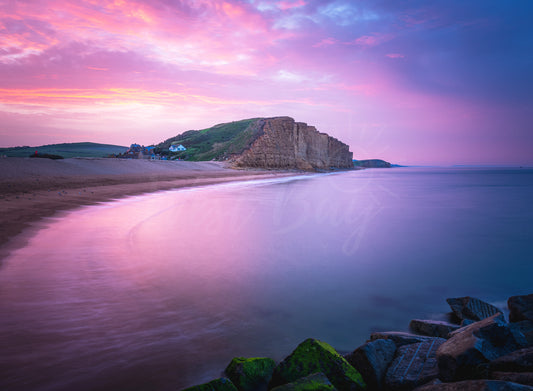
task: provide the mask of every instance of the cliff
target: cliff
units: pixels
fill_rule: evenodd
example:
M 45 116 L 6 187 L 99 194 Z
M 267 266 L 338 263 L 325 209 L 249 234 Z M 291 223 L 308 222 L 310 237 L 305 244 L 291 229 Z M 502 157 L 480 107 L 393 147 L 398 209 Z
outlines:
M 291 117 L 276 117 L 272 118 L 255 118 L 219 124 L 207 129 L 186 131 L 179 135 L 168 139 L 156 145 L 154 149 L 155 153 L 167 156 L 171 159 L 180 159 L 194 161 L 219 160 L 231 162 L 235 167 L 244 167 L 278 169 L 325 170 L 340 168 L 353 168 L 352 159 L 352 154 L 349 150 L 349 146 L 326 134 L 318 132 L 316 128 L 300 122 L 295 122 Z M 175 152 L 169 150 L 170 146 L 180 144 L 184 146 L 186 150 Z
M 257 137 L 251 144 L 251 146 L 232 160 L 236 167 L 251 167 L 281 169 L 326 170 L 333 168 L 353 168 L 353 154 L 349 150 L 349 146 L 326 134 L 318 132 L 316 128 L 300 122 L 295 122 L 291 117 L 276 117 L 272 118 L 259 119 L 254 123 Z

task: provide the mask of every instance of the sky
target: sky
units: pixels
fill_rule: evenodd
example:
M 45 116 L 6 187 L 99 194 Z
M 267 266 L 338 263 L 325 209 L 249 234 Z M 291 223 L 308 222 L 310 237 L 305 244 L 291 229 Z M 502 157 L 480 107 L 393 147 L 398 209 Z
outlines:
M 533 0 L 271 0 L 71 0 L 0 0 L 0 147 L 88 141 L 120 145 L 157 143 L 190 129 L 203 129 L 219 123 L 255 117 L 291 116 L 347 143 L 357 159 L 380 158 L 399 164 L 533 164 Z

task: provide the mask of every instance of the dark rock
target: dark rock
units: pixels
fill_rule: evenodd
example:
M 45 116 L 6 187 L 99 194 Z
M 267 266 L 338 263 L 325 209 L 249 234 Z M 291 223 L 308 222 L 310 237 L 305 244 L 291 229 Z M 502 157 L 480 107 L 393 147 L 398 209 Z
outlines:
M 43 153 L 35 153 L 28 156 L 31 158 L 46 158 L 51 159 L 53 160 L 64 159 L 64 157 L 60 155 L 51 154 Z
M 438 377 L 439 371 L 436 358 L 436 350 L 447 340 L 440 338 L 435 338 L 431 341 L 427 341 L 403 346 L 398 348 L 395 359 L 391 364 L 386 374 L 385 383 L 387 390 L 407 390 L 426 383 Z
M 399 347 L 405 345 L 427 341 L 432 341 L 435 337 L 424 336 L 403 332 L 390 331 L 386 332 L 375 332 L 371 334 L 370 341 L 374 341 L 380 339 L 390 340 L 394 342 L 398 348 Z
M 443 383 L 440 379 L 436 378 L 438 379 L 434 379 L 427 383 L 423 385 L 424 386 L 434 385 L 438 385 Z M 423 386 L 421 386 L 419 387 L 415 389 L 418 389 Z
M 461 327 L 463 327 L 467 326 L 476 322 L 476 321 L 469 319 L 463 319 L 460 324 Z
M 448 322 L 439 321 L 433 320 L 425 320 L 413 319 L 410 323 L 409 327 L 413 332 L 427 336 L 443 338 L 448 338 L 449 333 L 456 330 L 461 326 L 452 324 Z
M 493 372 L 490 377 L 495 380 L 499 380 L 517 383 L 530 386 L 533 386 L 533 372 L 522 372 L 518 373 L 508 372 Z
M 345 357 L 348 362 L 362 374 L 363 378 L 369 389 L 381 389 L 386 372 L 389 365 L 394 358 L 396 350 L 396 344 L 391 340 L 381 339 L 366 343 Z
M 510 327 L 513 332 L 518 332 L 522 335 L 523 335 L 526 341 L 527 346 L 533 346 L 533 321 L 527 320 L 526 320 L 518 322 L 510 323 Z
M 498 358 L 490 362 L 490 367 L 491 371 L 514 372 L 533 372 L 533 348 L 529 347 L 515 351 L 507 355 Z
M 337 390 L 323 373 L 317 373 L 301 378 L 293 382 L 273 388 L 271 391 L 333 391 Z
M 529 391 L 533 390 L 533 387 L 515 383 L 495 380 L 487 380 L 470 380 L 451 383 L 431 384 L 416 388 L 414 391 Z
M 455 316 L 460 320 L 466 319 L 476 321 L 482 320 L 498 313 L 502 313 L 502 311 L 496 307 L 492 305 L 475 298 L 469 297 L 451 298 L 445 299 L 450 306 Z
M 367 388 L 360 373 L 354 368 L 328 344 L 315 339 L 308 339 L 303 342 L 287 357 L 275 368 L 269 387 L 270 388 L 293 382 L 298 379 L 318 372 L 323 372 L 337 389 L 342 390 L 362 390 Z
M 250 391 L 266 389 L 276 365 L 275 361 L 269 358 L 247 358 L 239 357 L 233 359 L 225 370 L 226 374 L 239 391 Z
M 181 391 L 238 391 L 234 384 L 230 380 L 226 378 L 220 378 L 210 382 L 199 385 L 193 386 Z
M 508 299 L 508 306 L 510 311 L 509 318 L 510 322 L 517 322 L 525 320 L 533 321 L 533 294 L 528 295 L 520 296 L 513 296 Z
M 441 345 L 437 352 L 440 379 L 446 381 L 454 381 L 468 379 L 483 378 L 487 376 L 489 362 L 523 347 L 523 341 L 517 341 L 504 319 L 502 314 L 497 314 L 451 333 L 451 338 Z

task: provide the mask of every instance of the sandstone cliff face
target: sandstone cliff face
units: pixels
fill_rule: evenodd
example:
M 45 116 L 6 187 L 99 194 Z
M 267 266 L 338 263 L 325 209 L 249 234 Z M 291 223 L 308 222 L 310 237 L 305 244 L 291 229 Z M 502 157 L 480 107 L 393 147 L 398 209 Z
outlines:
M 321 170 L 335 168 L 353 168 L 353 154 L 349 150 L 349 146 L 326 134 L 318 132 L 315 127 L 295 121 L 289 117 L 276 117 L 258 120 L 255 126 L 261 128 L 259 135 L 248 150 L 244 151 L 240 156 L 235 159 L 235 165 L 242 167 L 254 167 L 284 169 Z

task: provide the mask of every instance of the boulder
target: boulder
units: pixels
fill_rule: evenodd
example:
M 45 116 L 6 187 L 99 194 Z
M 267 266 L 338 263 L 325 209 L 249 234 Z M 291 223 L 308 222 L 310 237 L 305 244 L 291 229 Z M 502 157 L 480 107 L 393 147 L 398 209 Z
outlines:
M 360 373 L 354 368 L 339 354 L 327 343 L 314 339 L 308 339 L 303 342 L 287 357 L 275 368 L 269 387 L 272 388 L 285 384 L 293 382 L 303 377 L 319 372 L 324 373 L 333 385 L 340 390 L 361 390 L 366 389 L 366 385 Z
M 526 340 L 527 346 L 533 346 L 533 321 L 529 320 L 523 320 L 525 321 L 514 322 L 509 325 L 512 331 L 516 333 L 517 332 L 524 336 L 525 340 Z
M 380 339 L 366 343 L 345 357 L 350 364 L 360 372 L 369 389 L 381 389 L 386 372 L 388 367 L 394 358 L 396 350 L 396 345 L 392 340 L 384 339 Z
M 392 340 L 396 345 L 398 347 L 415 343 L 427 341 L 432 341 L 434 337 L 424 336 L 403 332 L 390 331 L 386 332 L 375 332 L 371 334 L 370 341 L 374 341 L 379 339 Z
M 533 347 L 528 347 L 530 348 L 521 349 L 504 356 L 498 358 L 490 362 L 489 366 L 491 379 L 508 381 L 533 386 Z
M 494 380 L 487 380 L 472 380 L 456 382 L 452 383 L 430 384 L 416 388 L 414 391 L 532 391 L 533 387 L 510 382 Z
M 510 322 L 517 322 L 525 320 L 533 321 L 533 293 L 528 295 L 518 296 L 513 296 L 508 299 L 508 307 L 510 311 L 509 318 Z
M 248 358 L 238 357 L 233 359 L 225 370 L 226 374 L 239 391 L 250 391 L 266 389 L 276 365 L 275 361 L 269 358 Z
M 271 391 L 333 391 L 337 390 L 323 373 L 315 373 L 290 383 L 273 388 Z
M 490 362 L 490 371 L 516 372 L 533 372 L 533 348 L 529 347 L 515 351 L 507 355 L 498 358 Z
M 410 323 L 409 327 L 413 332 L 427 336 L 443 338 L 448 338 L 449 333 L 456 330 L 460 328 L 460 326 L 448 322 L 432 320 L 427 320 L 413 319 Z
M 445 299 L 450 306 L 455 316 L 461 321 L 465 319 L 476 321 L 479 321 L 494 315 L 498 313 L 502 313 L 502 311 L 496 307 L 492 305 L 475 298 L 467 296 L 468 297 L 452 298 Z
M 476 321 L 469 319 L 464 319 L 460 322 L 460 326 L 463 327 L 467 326 L 476 322 Z
M 237 389 L 233 383 L 229 379 L 225 378 L 220 378 L 210 382 L 199 385 L 193 386 L 183 390 L 184 391 L 237 391 Z
M 533 372 L 493 372 L 490 377 L 495 380 L 499 380 L 511 382 L 531 386 L 533 386 Z
M 431 341 L 426 341 L 409 345 L 405 345 L 398 348 L 395 358 L 389 367 L 385 379 L 385 385 L 387 390 L 407 390 L 426 383 L 438 377 L 439 371 L 436 358 L 436 350 L 447 340 L 440 338 L 435 338 Z
M 525 341 L 516 339 L 516 334 L 512 333 L 502 314 L 497 314 L 451 333 L 451 338 L 441 345 L 437 352 L 440 379 L 446 381 L 453 381 L 486 377 L 488 373 L 488 363 L 523 347 Z

